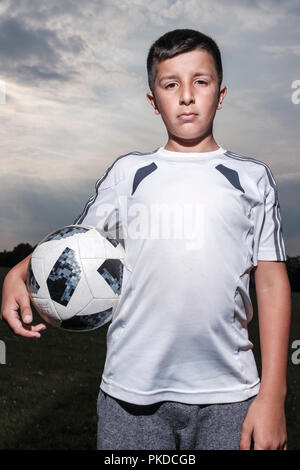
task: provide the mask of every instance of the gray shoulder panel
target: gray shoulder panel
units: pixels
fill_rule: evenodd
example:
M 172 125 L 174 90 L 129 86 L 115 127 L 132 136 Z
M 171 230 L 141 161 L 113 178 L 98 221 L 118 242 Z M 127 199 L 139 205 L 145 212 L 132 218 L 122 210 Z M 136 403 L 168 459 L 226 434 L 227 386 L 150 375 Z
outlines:
M 276 186 L 275 180 L 271 171 L 271 170 L 267 164 L 254 158 L 241 155 L 235 153 L 231 151 L 227 150 L 225 153 L 226 156 L 233 159 L 241 161 L 248 161 L 256 164 L 265 167 L 271 186 L 275 188 Z
M 245 192 L 243 188 L 240 183 L 239 176 L 238 172 L 235 170 L 229 168 L 222 164 L 220 164 L 215 167 L 215 168 L 222 173 L 235 188 L 242 191 L 243 193 Z
M 157 165 L 153 162 L 152 163 L 146 166 L 144 166 L 138 169 L 135 174 L 133 184 L 131 195 L 133 195 L 141 181 L 157 169 Z
M 271 170 L 267 164 L 256 159 L 250 157 L 242 156 L 230 151 L 226 151 L 225 155 L 233 159 L 244 161 L 249 161 L 256 164 L 264 166 L 267 174 L 270 186 L 273 188 L 275 197 L 275 204 L 274 202 L 272 217 L 274 225 L 274 244 L 278 261 L 284 261 L 284 252 L 282 232 L 280 211 L 279 210 L 280 206 L 279 202 L 276 182 L 273 175 Z
M 109 173 L 117 162 L 121 159 L 128 156 L 135 155 L 151 155 L 158 151 L 159 147 L 158 148 L 151 152 L 143 153 L 136 151 L 130 152 L 126 154 L 124 154 L 120 156 L 114 161 L 110 167 L 108 167 L 104 174 L 101 178 L 96 181 L 95 186 L 95 192 L 94 196 L 91 196 L 89 200 L 87 202 L 82 213 L 77 217 L 73 223 L 73 225 L 80 224 L 83 220 L 87 214 L 89 209 L 93 205 L 97 198 L 99 189 L 103 181 L 105 180 Z

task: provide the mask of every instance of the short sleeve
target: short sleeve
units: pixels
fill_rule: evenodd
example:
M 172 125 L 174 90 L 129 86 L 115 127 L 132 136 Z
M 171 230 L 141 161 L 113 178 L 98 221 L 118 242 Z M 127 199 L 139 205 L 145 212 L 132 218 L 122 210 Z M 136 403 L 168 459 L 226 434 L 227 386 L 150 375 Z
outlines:
M 95 192 L 86 203 L 82 212 L 75 220 L 72 224 L 77 225 L 87 225 L 97 228 L 104 237 L 113 239 L 122 240 L 122 230 L 119 206 L 119 201 L 117 189 L 117 183 L 114 178 L 113 166 L 110 166 L 100 179 L 96 181 L 95 188 Z
M 258 213 L 256 218 L 254 252 L 254 263 L 255 265 L 257 260 L 283 261 L 287 260 L 283 235 L 283 230 L 277 184 L 269 167 L 266 165 L 266 172 L 264 180 L 264 189 L 263 204 L 259 205 L 257 209 Z

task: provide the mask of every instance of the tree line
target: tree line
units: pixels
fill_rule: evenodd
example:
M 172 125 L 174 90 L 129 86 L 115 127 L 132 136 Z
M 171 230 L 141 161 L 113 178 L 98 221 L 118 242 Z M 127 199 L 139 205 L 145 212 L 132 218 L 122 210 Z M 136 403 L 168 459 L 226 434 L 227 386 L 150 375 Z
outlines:
M 6 251 L 0 252 L 0 266 L 5 267 L 9 267 L 11 268 L 17 264 L 26 257 L 33 252 L 36 246 L 32 246 L 28 243 L 20 243 L 11 251 Z M 299 256 L 291 257 L 287 256 L 286 266 L 291 286 L 291 290 L 296 292 L 300 292 L 300 254 Z M 255 287 L 254 269 L 250 274 L 250 287 Z
M 36 246 L 36 245 L 32 247 L 29 243 L 20 243 L 11 251 L 4 250 L 3 252 L 0 252 L 0 266 L 12 268 L 30 254 L 32 253 Z

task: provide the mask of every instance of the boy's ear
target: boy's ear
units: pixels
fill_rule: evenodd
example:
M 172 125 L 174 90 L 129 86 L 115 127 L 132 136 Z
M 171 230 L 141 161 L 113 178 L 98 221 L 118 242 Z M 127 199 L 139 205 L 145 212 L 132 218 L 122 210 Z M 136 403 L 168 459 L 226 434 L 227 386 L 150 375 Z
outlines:
M 223 84 L 220 88 L 219 92 L 218 103 L 217 109 L 222 109 L 222 103 L 226 95 L 227 91 L 227 87 L 224 85 Z
M 155 111 L 155 114 L 160 114 L 160 113 L 157 106 L 155 99 L 155 97 L 152 92 L 149 92 L 146 94 L 148 102 L 152 105 Z

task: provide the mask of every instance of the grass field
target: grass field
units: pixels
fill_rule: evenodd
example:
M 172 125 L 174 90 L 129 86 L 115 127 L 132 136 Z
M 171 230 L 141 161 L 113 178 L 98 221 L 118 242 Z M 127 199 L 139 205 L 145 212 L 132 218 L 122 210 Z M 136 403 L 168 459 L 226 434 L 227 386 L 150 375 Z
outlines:
M 106 336 L 108 325 L 89 333 L 68 333 L 49 326 L 39 339 L 28 339 L 14 335 L 5 322 L 0 322 L 0 339 L 6 343 L 6 364 L 0 365 L 0 449 L 62 449 L 71 450 L 96 448 L 96 402 L 106 354 Z M 300 365 L 294 365 L 290 359 L 293 351 L 290 347 L 288 367 L 288 392 L 286 402 L 286 410 L 288 434 L 288 449 L 293 450 L 300 450 L 300 408 L 299 404 L 300 392 Z M 259 372 L 261 368 L 255 289 L 250 290 L 255 315 L 249 326 L 249 336 L 254 345 L 254 352 Z M 293 293 L 293 315 L 290 340 L 290 346 L 295 339 L 300 339 L 300 293 Z M 8 269 L 0 268 L 0 284 L 2 290 L 2 281 Z M 41 320 L 37 317 L 35 323 Z

